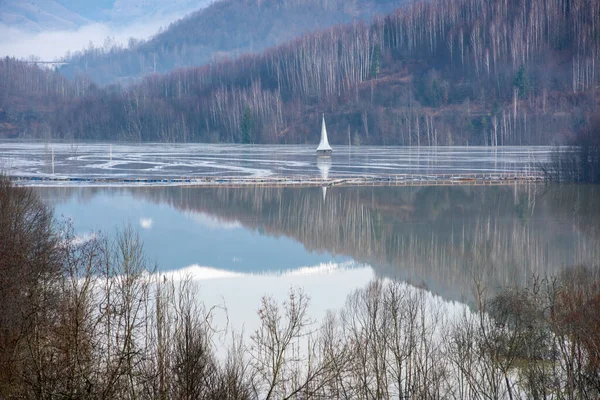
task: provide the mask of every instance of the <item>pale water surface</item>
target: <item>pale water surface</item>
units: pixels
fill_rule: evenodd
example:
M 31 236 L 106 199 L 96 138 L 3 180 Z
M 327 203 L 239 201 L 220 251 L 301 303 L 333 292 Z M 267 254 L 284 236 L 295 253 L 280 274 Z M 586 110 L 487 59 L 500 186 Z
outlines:
M 332 159 L 317 159 L 314 146 L 235 145 L 181 144 L 148 144 L 114 145 L 107 143 L 83 143 L 79 144 L 0 141 L 0 170 L 5 170 L 8 174 L 18 176 L 96 178 L 142 178 L 146 179 L 212 176 L 288 176 L 328 177 L 355 175 L 369 175 L 386 176 L 398 174 L 425 174 L 530 172 L 537 163 L 546 162 L 551 151 L 550 147 L 529 146 L 515 147 L 354 147 L 341 146 L 335 147 Z
M 200 283 L 203 299 L 210 304 L 226 304 L 233 326 L 256 319 L 253 315 L 262 296 L 269 294 L 283 300 L 291 286 L 301 287 L 311 296 L 313 316 L 322 317 L 327 309 L 340 307 L 349 293 L 376 277 L 397 279 L 426 289 L 448 301 L 471 302 L 473 279 L 482 279 L 493 292 L 507 286 L 525 284 L 531 277 L 557 273 L 575 265 L 598 266 L 600 258 L 600 186 L 562 186 L 520 185 L 496 187 L 419 187 L 305 188 L 192 188 L 178 187 L 96 188 L 42 187 L 36 189 L 44 201 L 54 206 L 57 215 L 72 219 L 77 234 L 83 239 L 100 230 L 111 236 L 118 227 L 128 224 L 138 228 L 150 263 L 163 273 L 188 274 Z

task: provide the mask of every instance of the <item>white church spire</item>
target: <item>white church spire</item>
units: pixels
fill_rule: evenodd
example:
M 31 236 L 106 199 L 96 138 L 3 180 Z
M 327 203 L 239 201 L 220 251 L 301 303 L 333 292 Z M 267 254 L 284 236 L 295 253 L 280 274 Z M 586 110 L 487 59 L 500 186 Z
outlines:
M 332 151 L 332 149 L 329 144 L 328 141 L 326 126 L 324 117 L 324 113 L 323 115 L 322 123 L 321 136 L 321 140 L 319 145 L 317 149 L 317 154 L 320 155 L 331 155 Z

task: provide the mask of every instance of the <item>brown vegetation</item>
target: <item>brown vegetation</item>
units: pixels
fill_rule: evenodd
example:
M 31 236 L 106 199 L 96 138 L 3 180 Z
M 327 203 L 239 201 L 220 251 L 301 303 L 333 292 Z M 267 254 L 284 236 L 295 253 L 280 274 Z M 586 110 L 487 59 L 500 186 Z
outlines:
M 14 188 L 3 178 L 0 202 L 2 220 L 0 264 L 3 279 L 20 274 L 22 266 L 34 265 L 45 272 L 31 275 L 18 290 L 3 282 L 0 293 L 13 309 L 32 312 L 2 313 L 2 374 L 0 378 L 0 396 L 6 398 L 177 399 L 340 399 L 443 398 L 512 399 L 521 398 L 594 399 L 600 394 L 598 321 L 600 288 L 598 271 L 584 268 L 567 269 L 562 276 L 541 280 L 533 279 L 524 287 L 513 287 L 492 298 L 479 282 L 475 282 L 477 306 L 472 309 L 456 305 L 450 309 L 441 299 L 397 281 L 376 280 L 351 294 L 341 311 L 332 313 L 320 324 L 310 318 L 309 298 L 295 288 L 283 304 L 265 296 L 258 308 L 259 326 L 248 338 L 235 337 L 226 357 L 217 357 L 214 337 L 223 334 L 212 321 L 217 308 L 208 308 L 199 300 L 196 288 L 188 278 L 176 282 L 148 272 L 142 244 L 134 231 L 125 228 L 113 242 L 99 237 L 83 243 L 74 239 L 68 228 L 55 232 L 49 224 L 50 214 L 29 189 Z M 7 327 L 18 327 L 14 336 Z
M 10 393 L 10 388 L 25 371 L 24 354 L 31 354 L 30 342 L 35 339 L 37 329 L 51 323 L 51 315 L 60 308 L 52 282 L 57 279 L 61 267 L 57 239 L 52 228 L 52 214 L 32 191 L 27 189 L 14 188 L 8 180 L 0 175 L 0 288 L 0 365 L 0 397 Z

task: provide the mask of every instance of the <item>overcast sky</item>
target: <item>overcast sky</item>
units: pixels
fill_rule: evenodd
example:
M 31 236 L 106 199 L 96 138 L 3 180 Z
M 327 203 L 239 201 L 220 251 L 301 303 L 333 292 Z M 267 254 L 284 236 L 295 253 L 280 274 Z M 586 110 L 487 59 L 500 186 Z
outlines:
M 162 27 L 166 28 L 170 23 L 178 19 L 182 15 L 171 15 L 148 21 L 142 21 L 121 27 L 116 27 L 101 23 L 93 23 L 74 30 L 34 32 L 25 32 L 4 24 L 0 24 L 0 57 L 8 56 L 20 58 L 25 58 L 34 55 L 43 60 L 51 61 L 64 56 L 67 51 L 77 51 L 87 47 L 91 41 L 96 46 L 102 46 L 107 37 L 114 37 L 115 41 L 122 44 L 127 44 L 129 38 L 143 39 L 154 35 Z

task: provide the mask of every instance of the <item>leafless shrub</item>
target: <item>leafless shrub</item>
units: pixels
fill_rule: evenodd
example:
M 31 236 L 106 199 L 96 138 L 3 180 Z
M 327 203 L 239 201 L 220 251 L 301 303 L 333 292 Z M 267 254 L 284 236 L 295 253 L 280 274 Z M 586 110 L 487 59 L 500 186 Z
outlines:
M 456 315 L 448 317 L 449 306 L 424 290 L 388 280 L 375 280 L 350 295 L 342 311 L 331 311 L 320 325 L 310 317 L 308 296 L 294 288 L 282 304 L 269 297 L 263 298 L 258 310 L 259 326 L 248 338 L 235 334 L 223 360 L 216 355 L 214 340 L 227 332 L 216 329 L 213 316 L 220 308 L 206 308 L 191 277 L 179 281 L 148 272 L 141 241 L 133 229 L 125 227 L 113 241 L 98 235 L 87 241 L 77 240 L 69 226 L 53 231 L 51 214 L 30 190 L 13 188 L 8 181 L 0 179 L 0 322 L 0 396 L 39 399 L 69 398 L 202 399 L 375 399 L 407 398 L 436 399 L 597 398 L 600 394 L 600 283 L 598 271 L 584 267 L 568 269 L 562 276 L 533 279 L 523 287 L 508 288 L 491 297 L 482 284 L 476 281 L 476 303 L 473 309 L 457 305 Z

